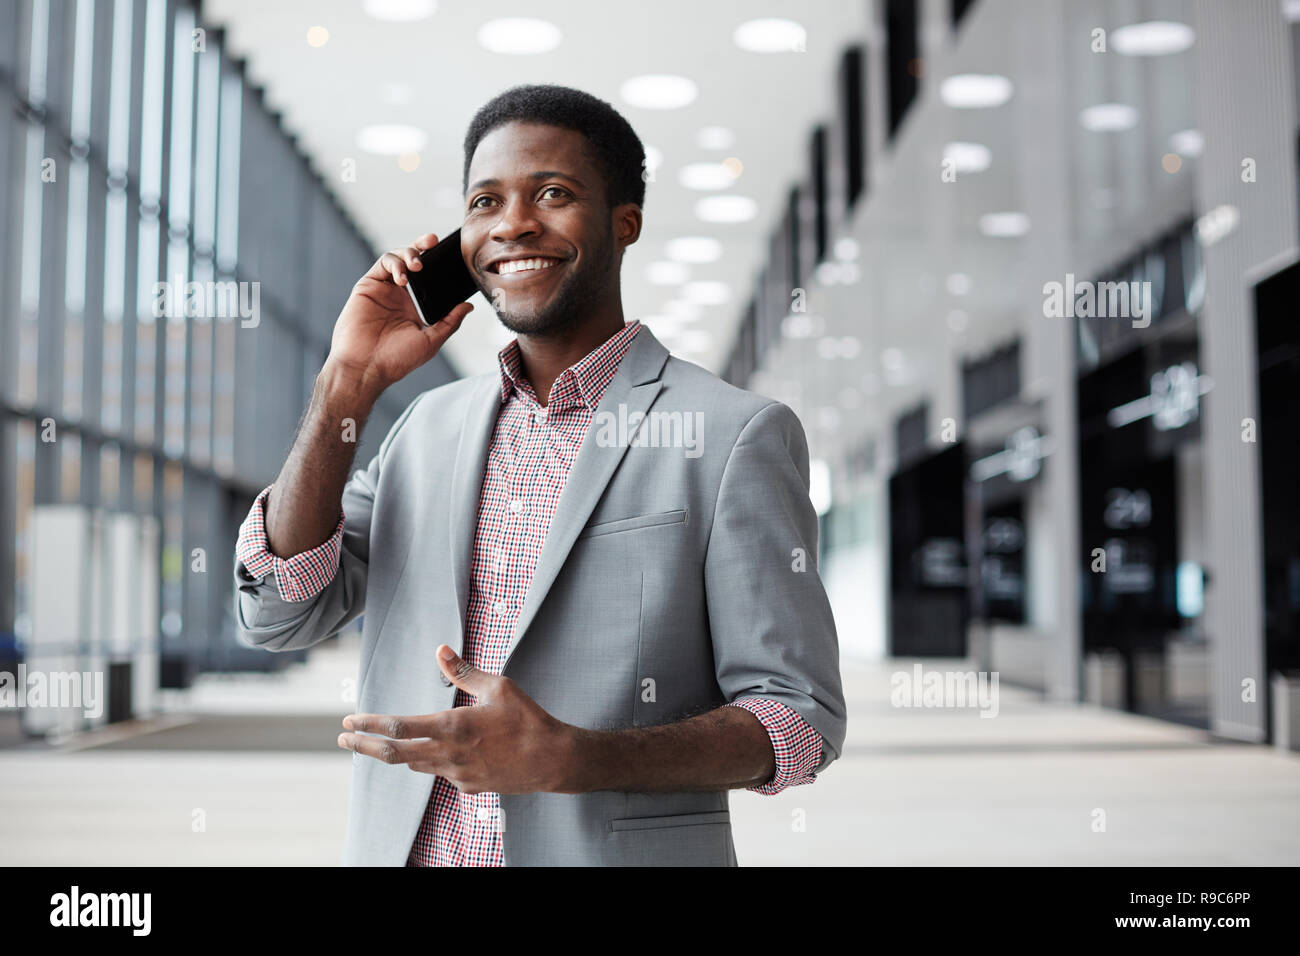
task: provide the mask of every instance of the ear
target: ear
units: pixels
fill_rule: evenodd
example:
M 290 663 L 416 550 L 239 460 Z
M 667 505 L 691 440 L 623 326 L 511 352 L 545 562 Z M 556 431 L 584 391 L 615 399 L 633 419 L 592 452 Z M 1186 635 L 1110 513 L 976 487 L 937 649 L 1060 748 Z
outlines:
M 613 211 L 614 223 L 614 234 L 621 247 L 630 246 L 638 240 L 642 230 L 643 220 L 641 207 L 635 203 L 629 202 L 615 207 Z

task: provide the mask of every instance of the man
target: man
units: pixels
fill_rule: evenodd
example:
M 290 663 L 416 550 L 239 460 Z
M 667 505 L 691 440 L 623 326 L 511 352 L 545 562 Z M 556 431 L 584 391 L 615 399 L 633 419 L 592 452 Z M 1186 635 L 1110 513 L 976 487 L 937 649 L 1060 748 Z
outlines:
M 770 794 L 811 780 L 840 754 L 846 723 L 833 618 L 816 570 L 817 518 L 808 497 L 808 452 L 802 427 L 787 406 L 738 389 L 668 353 L 647 327 L 623 319 L 619 275 L 623 253 L 642 231 L 644 151 L 627 121 L 606 103 L 575 89 L 546 85 L 509 89 L 478 111 L 465 138 L 463 259 L 515 340 L 499 353 L 499 371 L 427 390 L 407 407 L 367 467 L 348 479 L 353 445 L 341 439 L 343 419 L 362 422 L 383 390 L 431 358 L 473 308 L 464 303 L 430 328 L 420 325 L 404 285 L 435 235 L 381 257 L 355 287 L 340 316 L 311 401 L 281 475 L 256 500 L 236 544 L 236 614 L 243 640 L 275 652 L 311 646 L 364 613 L 358 713 L 345 718 L 339 745 L 355 752 L 345 863 L 368 865 L 736 865 L 726 792 L 737 787 Z

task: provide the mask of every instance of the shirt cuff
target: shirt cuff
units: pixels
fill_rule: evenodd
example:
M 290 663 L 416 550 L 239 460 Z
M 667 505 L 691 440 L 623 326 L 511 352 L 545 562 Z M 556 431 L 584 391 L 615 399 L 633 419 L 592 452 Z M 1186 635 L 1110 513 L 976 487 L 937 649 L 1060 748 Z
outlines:
M 742 698 L 725 705 L 740 707 L 754 713 L 767 731 L 774 751 L 776 770 L 774 776 L 765 784 L 747 789 L 760 794 L 771 795 L 781 792 L 785 788 L 814 782 L 816 778 L 814 771 L 820 761 L 822 750 L 821 737 L 801 716 L 784 704 L 764 698 Z
M 272 486 L 268 486 L 257 497 L 241 527 L 236 545 L 236 559 L 250 576 L 260 577 L 272 572 L 275 576 L 280 596 L 286 602 L 302 602 L 310 600 L 320 593 L 332 580 L 338 569 L 344 522 L 344 517 L 341 511 L 338 523 L 331 537 L 319 546 L 286 559 L 270 552 L 265 527 L 265 502 Z

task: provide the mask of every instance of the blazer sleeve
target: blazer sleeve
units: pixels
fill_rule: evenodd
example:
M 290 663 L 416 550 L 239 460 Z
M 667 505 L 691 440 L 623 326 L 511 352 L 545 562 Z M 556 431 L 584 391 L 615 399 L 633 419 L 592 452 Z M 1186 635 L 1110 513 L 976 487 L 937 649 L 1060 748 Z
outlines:
M 271 651 L 290 651 L 310 647 L 340 631 L 364 612 L 368 569 L 372 513 L 383 464 L 394 439 L 419 401 L 418 396 L 397 419 L 366 468 L 355 471 L 343 489 L 341 546 L 337 549 L 337 563 L 327 584 L 304 600 L 286 600 L 282 592 L 295 595 L 276 580 L 275 570 L 252 573 L 237 554 L 234 568 L 236 629 L 239 639 L 245 644 Z M 332 553 L 324 545 L 314 551 Z
M 846 710 L 839 667 L 838 640 L 831 608 L 817 569 L 818 519 L 809 496 L 808 447 L 802 426 L 790 407 L 774 401 L 761 408 L 741 431 L 723 472 L 705 560 L 705 586 L 718 685 L 730 702 L 740 698 L 764 698 L 784 704 L 805 720 L 823 738 L 822 754 L 814 772 L 820 772 L 839 756 L 846 733 Z

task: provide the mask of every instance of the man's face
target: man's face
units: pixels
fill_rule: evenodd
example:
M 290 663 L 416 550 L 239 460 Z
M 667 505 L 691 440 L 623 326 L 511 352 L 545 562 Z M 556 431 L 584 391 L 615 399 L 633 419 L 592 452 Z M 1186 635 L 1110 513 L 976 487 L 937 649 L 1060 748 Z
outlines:
M 623 249 L 640 234 L 640 209 L 633 203 L 609 209 L 604 176 L 589 154 L 586 138 L 574 130 L 514 121 L 492 131 L 480 141 L 471 160 L 461 236 L 463 257 L 482 293 L 491 301 L 503 325 L 516 334 L 549 334 L 581 324 L 605 301 L 618 296 L 618 274 Z M 547 267 L 502 273 L 502 259 L 544 258 Z

